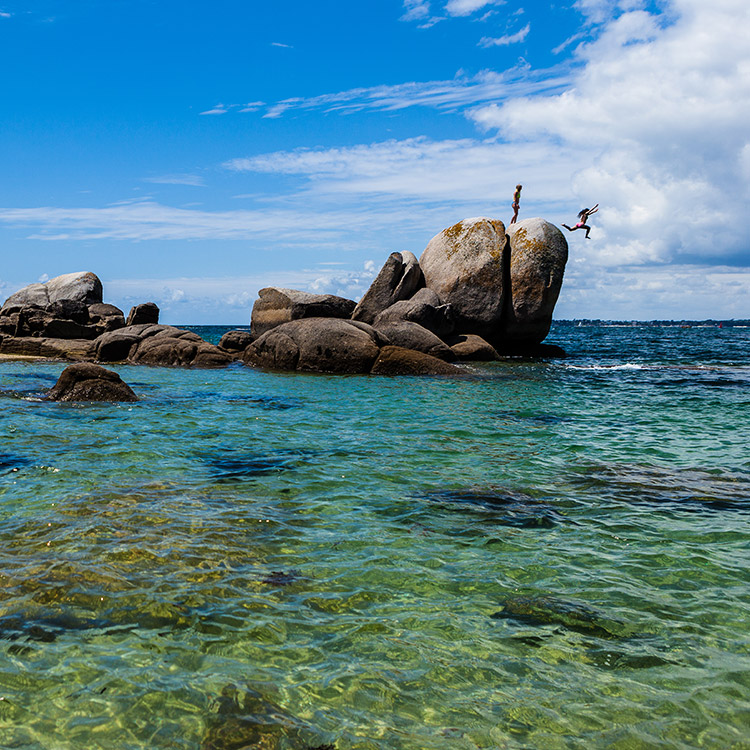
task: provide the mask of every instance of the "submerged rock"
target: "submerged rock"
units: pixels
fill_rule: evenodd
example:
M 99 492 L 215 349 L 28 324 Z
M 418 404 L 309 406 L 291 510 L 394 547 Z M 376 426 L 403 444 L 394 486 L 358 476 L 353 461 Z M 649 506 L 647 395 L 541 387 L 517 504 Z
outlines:
M 54 387 L 49 392 L 48 399 L 54 401 L 101 401 L 134 402 L 139 400 L 127 384 L 123 382 L 119 374 L 91 363 L 82 363 L 69 366 L 63 371 Z
M 558 625 L 575 632 L 603 638 L 614 638 L 629 634 L 626 624 L 609 616 L 581 602 L 561 599 L 551 596 L 511 596 L 502 601 L 502 610 L 492 615 L 492 619 L 509 619 L 533 626 L 548 625 Z
M 457 509 L 464 508 L 480 511 L 495 523 L 516 528 L 552 528 L 567 520 L 548 505 L 522 493 L 470 488 L 457 490 L 443 490 L 427 494 L 423 498 Z

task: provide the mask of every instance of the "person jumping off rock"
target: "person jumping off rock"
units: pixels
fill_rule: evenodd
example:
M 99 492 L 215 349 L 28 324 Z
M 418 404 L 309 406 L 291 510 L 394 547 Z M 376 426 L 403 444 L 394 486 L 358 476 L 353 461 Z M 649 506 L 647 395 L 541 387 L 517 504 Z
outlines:
M 516 187 L 513 197 L 512 207 L 514 210 L 514 214 L 510 222 L 511 225 L 517 221 L 518 214 L 520 207 L 520 200 L 522 185 L 518 184 Z
M 585 238 L 590 238 L 589 235 L 591 229 L 586 223 L 588 217 L 598 211 L 598 203 L 592 208 L 583 208 L 578 214 L 579 221 L 573 228 L 563 223 L 562 226 L 571 232 L 581 228 L 586 230 Z

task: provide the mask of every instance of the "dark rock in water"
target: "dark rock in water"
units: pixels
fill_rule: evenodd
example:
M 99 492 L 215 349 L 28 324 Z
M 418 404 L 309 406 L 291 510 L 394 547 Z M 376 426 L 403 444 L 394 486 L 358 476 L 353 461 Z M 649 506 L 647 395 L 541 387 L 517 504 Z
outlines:
M 467 373 L 454 365 L 424 353 L 395 346 L 385 346 L 381 350 L 371 370 L 371 374 L 376 375 L 401 376 L 406 375 L 466 377 Z
M 590 649 L 587 654 L 588 659 L 598 667 L 605 669 L 648 669 L 657 667 L 675 665 L 674 661 L 655 654 L 647 653 L 632 653 L 625 651 L 614 651 L 607 649 Z
M 481 337 L 475 334 L 459 334 L 449 337 L 446 341 L 454 353 L 457 359 L 461 361 L 494 361 L 499 359 L 499 355 L 496 349 Z
M 411 298 L 414 294 L 423 284 L 423 277 L 417 258 L 410 252 L 393 252 L 390 256 L 368 290 L 357 305 L 351 315 L 352 319 L 372 324 L 378 315 L 395 303 Z
M 300 457 L 297 453 L 276 455 L 244 453 L 232 450 L 218 450 L 214 453 L 203 457 L 203 461 L 211 468 L 211 472 L 218 480 L 233 481 L 275 473 L 293 468 Z
M 207 729 L 200 747 L 203 750 L 284 750 L 336 750 L 333 744 L 309 744 L 316 733 L 304 723 L 288 713 L 280 706 L 257 691 L 249 688 L 241 690 L 231 684 L 224 688 L 217 702 L 217 711 L 207 719 Z
M 422 352 L 446 361 L 451 362 L 457 358 L 450 348 L 433 333 L 419 324 L 406 321 L 392 323 L 384 323 L 374 326 L 378 332 L 388 339 L 391 345 Z
M 268 575 L 261 579 L 261 583 L 274 586 L 287 586 L 299 580 L 300 576 L 299 571 L 291 571 L 287 572 L 281 571 L 273 571 Z
M 332 318 L 349 319 L 356 304 L 352 300 L 328 294 L 318 295 L 296 290 L 274 287 L 267 287 L 259 291 L 259 297 L 254 304 L 251 316 L 251 332 L 253 337 L 258 337 L 278 326 L 295 320 L 313 318 Z
M 235 359 L 232 355 L 205 341 L 196 333 L 170 326 L 154 324 L 138 324 L 103 334 L 94 341 L 95 358 L 101 362 L 128 361 L 138 364 L 144 364 L 158 366 L 183 366 L 205 368 L 214 368 L 225 367 Z
M 30 465 L 31 461 L 28 459 L 19 455 L 7 452 L 0 452 L 0 473 L 17 471 L 21 467 Z
M 219 343 L 219 348 L 232 352 L 242 352 L 252 342 L 253 338 L 252 334 L 248 331 L 244 330 L 232 330 L 223 335 Z
M 474 509 L 486 514 L 494 523 L 517 528 L 551 528 L 567 520 L 548 505 L 524 494 L 475 489 L 466 489 L 462 490 L 444 490 L 422 496 L 426 499 L 457 509 Z
M 249 365 L 269 369 L 332 373 L 368 373 L 379 353 L 379 348 L 385 341 L 374 329 L 364 323 L 333 318 L 307 318 L 282 324 L 265 333 L 252 343 L 244 352 L 243 359 Z
M 502 601 L 503 609 L 492 615 L 492 619 L 508 619 L 525 624 L 536 626 L 547 625 L 558 625 L 570 630 L 587 635 L 604 638 L 614 638 L 629 634 L 625 623 L 609 617 L 581 602 L 559 599 L 552 596 L 512 596 Z
M 132 307 L 127 318 L 126 325 L 129 326 L 144 324 L 158 324 L 160 311 L 158 306 L 152 302 L 146 302 Z
M 566 358 L 567 354 L 563 348 L 557 345 L 551 344 L 533 344 L 529 345 L 521 344 L 507 343 L 498 344 L 498 351 L 501 357 L 508 357 L 524 359 L 549 359 Z
M 123 382 L 119 374 L 90 363 L 81 363 L 69 366 L 62 373 L 56 384 L 50 391 L 48 395 L 49 400 L 56 401 L 97 401 L 134 402 L 139 400 L 127 384 Z

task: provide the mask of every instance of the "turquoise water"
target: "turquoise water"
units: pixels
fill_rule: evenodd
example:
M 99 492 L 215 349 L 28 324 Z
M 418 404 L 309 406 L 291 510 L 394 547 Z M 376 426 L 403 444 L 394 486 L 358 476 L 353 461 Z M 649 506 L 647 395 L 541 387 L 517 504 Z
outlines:
M 750 327 L 617 326 L 556 324 L 549 339 L 572 353 L 567 360 L 472 365 L 474 378 L 462 381 L 262 373 L 238 366 L 221 372 L 115 367 L 143 400 L 136 404 L 64 404 L 39 401 L 64 367 L 58 363 L 0 361 L 0 748 L 237 750 L 241 748 L 514 748 L 750 748 Z M 222 329 L 200 330 L 215 341 Z

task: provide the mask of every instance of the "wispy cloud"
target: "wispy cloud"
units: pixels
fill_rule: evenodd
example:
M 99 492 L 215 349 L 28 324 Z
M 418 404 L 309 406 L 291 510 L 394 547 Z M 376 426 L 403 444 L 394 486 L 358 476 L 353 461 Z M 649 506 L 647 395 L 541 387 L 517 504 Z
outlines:
M 500 73 L 486 70 L 472 76 L 460 74 L 451 80 L 415 82 L 353 89 L 306 98 L 296 97 L 283 100 L 270 106 L 264 114 L 264 118 L 278 118 L 290 111 L 319 111 L 349 114 L 364 111 L 396 111 L 418 106 L 434 108 L 442 111 L 459 110 L 489 102 L 497 103 L 507 99 L 561 91 L 571 84 L 571 74 L 567 67 L 533 71 L 527 66 L 519 66 Z M 222 113 L 230 109 L 221 104 Z
M 143 178 L 145 182 L 160 184 L 170 184 L 192 186 L 205 186 L 204 178 L 200 175 L 190 174 L 174 174 L 172 175 L 167 175 Z
M 484 37 L 479 41 L 478 45 L 485 48 L 496 46 L 506 46 L 522 42 L 526 39 L 531 27 L 529 23 L 527 25 L 514 34 L 506 35 L 496 38 Z
M 0 18 L 10 18 L 12 14 L 8 12 L 2 11 L 0 11 Z
M 222 115 L 227 113 L 228 110 L 229 109 L 222 104 L 218 104 L 213 107 L 207 110 L 203 111 L 198 114 L 202 115 Z
M 293 46 L 288 44 L 277 42 L 271 42 L 271 46 L 282 48 L 291 49 L 293 48 Z
M 445 6 L 445 10 L 452 16 L 467 16 L 472 14 L 476 11 L 490 5 L 501 5 L 505 4 L 505 0 L 449 0 Z
M 421 21 L 430 17 L 430 4 L 429 0 L 404 0 L 403 4 L 404 8 L 404 13 L 401 18 L 401 20 L 408 21 Z

